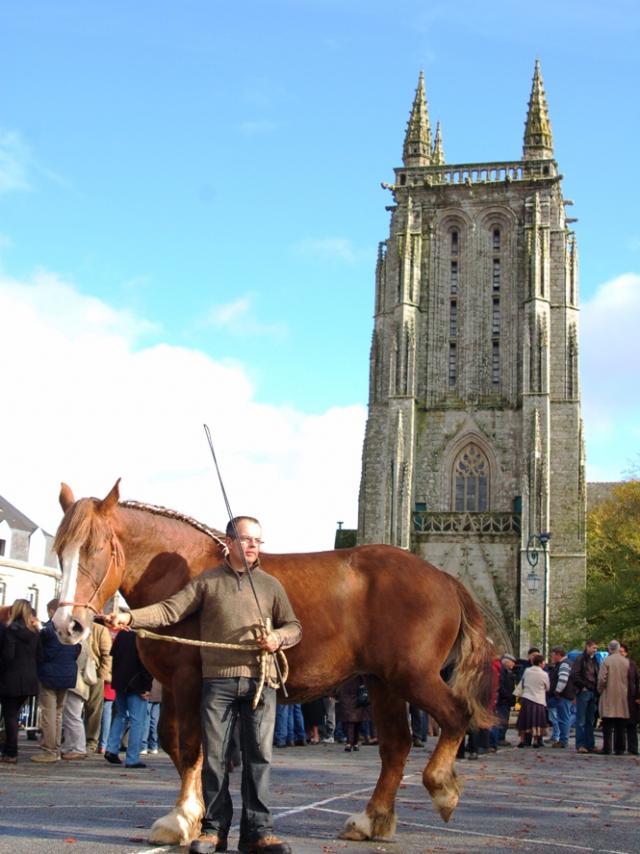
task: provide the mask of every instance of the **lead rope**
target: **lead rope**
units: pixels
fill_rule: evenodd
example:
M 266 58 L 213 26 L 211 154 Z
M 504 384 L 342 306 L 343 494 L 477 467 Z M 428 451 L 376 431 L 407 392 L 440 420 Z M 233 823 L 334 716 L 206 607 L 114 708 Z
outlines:
M 278 649 L 274 654 L 255 645 L 249 645 L 215 642 L 211 642 L 161 634 L 144 629 L 133 629 L 139 637 L 154 640 L 169 641 L 185 645 L 212 648 L 244 651 L 251 650 L 259 650 L 260 672 L 258 685 L 252 703 L 252 708 L 255 709 L 259 703 L 265 684 L 275 689 L 283 687 L 287 680 L 289 673 L 289 666 L 284 651 Z M 275 678 L 271 675 L 271 669 L 270 665 L 273 659 L 279 661 L 281 668 L 281 679 Z

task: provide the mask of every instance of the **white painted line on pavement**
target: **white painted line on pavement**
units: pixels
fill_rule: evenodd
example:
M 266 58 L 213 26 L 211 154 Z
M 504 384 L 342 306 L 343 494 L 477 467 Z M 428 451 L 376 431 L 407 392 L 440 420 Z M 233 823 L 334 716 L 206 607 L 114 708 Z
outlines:
M 440 832 L 491 839 L 495 839 L 511 843 L 516 842 L 550 847 L 552 850 L 561 848 L 578 851 L 593 852 L 597 854 L 613 854 L 610 850 L 589 847 L 560 842 L 556 840 L 546 840 L 530 838 L 525 836 L 517 837 L 452 828 L 440 825 L 422 824 L 403 820 L 398 817 L 398 825 Z M 314 807 L 317 811 L 349 816 L 351 812 L 321 807 Z M 636 854 L 637 852 L 619 851 L 614 854 Z

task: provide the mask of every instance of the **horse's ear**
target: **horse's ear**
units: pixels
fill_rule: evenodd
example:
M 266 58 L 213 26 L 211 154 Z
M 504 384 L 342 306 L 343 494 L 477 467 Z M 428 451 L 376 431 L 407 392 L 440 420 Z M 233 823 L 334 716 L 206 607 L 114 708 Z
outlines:
M 99 502 L 99 510 L 101 513 L 106 515 L 110 513 L 114 507 L 118 504 L 119 498 L 119 485 L 121 478 L 118 478 L 111 490 L 103 500 Z
M 61 483 L 61 487 L 59 495 L 59 502 L 62 508 L 65 513 L 69 508 L 75 501 L 73 493 L 71 489 L 65 482 Z

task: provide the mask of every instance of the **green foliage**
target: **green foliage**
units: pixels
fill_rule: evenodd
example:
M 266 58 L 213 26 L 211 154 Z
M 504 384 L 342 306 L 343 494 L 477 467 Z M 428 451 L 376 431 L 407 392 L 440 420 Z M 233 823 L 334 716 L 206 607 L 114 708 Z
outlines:
M 633 479 L 616 486 L 610 499 L 599 504 L 587 515 L 587 570 L 586 633 L 604 643 L 614 637 L 635 646 L 636 653 L 640 652 L 640 479 Z

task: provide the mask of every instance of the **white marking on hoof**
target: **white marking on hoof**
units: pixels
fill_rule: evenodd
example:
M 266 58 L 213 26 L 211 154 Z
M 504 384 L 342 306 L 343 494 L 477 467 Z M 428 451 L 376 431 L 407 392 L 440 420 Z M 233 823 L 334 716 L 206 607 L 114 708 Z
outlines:
M 362 841 L 372 838 L 372 829 L 370 817 L 365 813 L 351 815 L 346 821 L 343 831 L 340 833 L 339 838 L 354 841 Z
M 202 811 L 200 807 L 188 809 L 188 804 L 183 807 L 175 808 L 169 813 L 154 822 L 149 835 L 149 842 L 176 845 L 187 845 L 198 833 Z
M 435 810 L 437 811 L 445 822 L 449 821 L 458 804 L 459 798 L 457 792 L 450 792 L 440 791 L 432 798 Z

